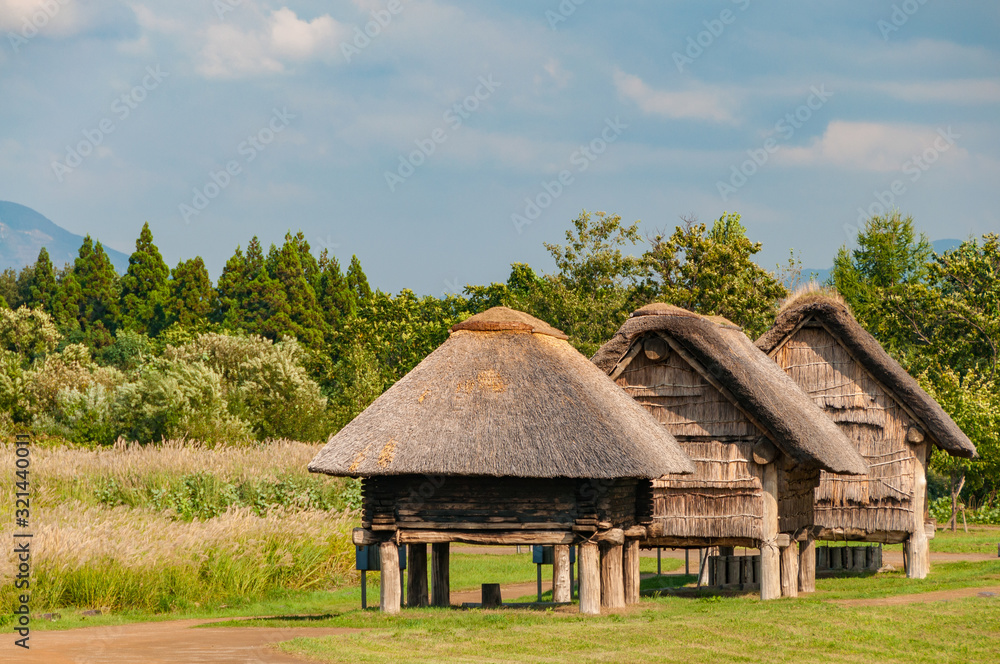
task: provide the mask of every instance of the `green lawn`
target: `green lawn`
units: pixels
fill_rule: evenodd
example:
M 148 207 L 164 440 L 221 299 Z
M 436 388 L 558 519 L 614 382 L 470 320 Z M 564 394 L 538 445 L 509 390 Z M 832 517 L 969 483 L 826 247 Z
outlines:
M 979 553 L 997 555 L 1000 538 L 1000 527 L 976 525 L 977 526 L 969 526 L 969 532 L 965 533 L 961 527 L 954 534 L 949 530 L 938 530 L 934 538 L 930 542 L 930 551 L 935 552 L 962 553 Z

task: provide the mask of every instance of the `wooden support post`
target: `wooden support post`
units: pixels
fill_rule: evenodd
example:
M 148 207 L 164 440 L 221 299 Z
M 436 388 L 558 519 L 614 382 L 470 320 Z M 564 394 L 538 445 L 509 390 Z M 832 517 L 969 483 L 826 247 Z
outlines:
M 554 550 L 553 573 L 553 582 L 552 601 L 561 603 L 570 602 L 572 597 L 571 586 L 570 545 L 555 545 Z
M 685 575 L 690 575 L 689 558 L 689 549 L 685 549 Z M 659 576 L 661 572 L 659 556 L 658 557 L 658 568 L 657 573 Z
M 491 583 L 489 584 L 482 584 L 481 589 L 481 607 L 485 609 L 498 608 L 502 605 L 501 587 L 499 583 Z
M 401 581 L 399 565 L 399 551 L 395 542 L 390 540 L 380 543 L 380 601 L 381 611 L 388 614 L 396 614 L 400 612 L 401 604 Z
M 623 544 L 605 541 L 600 543 L 600 558 L 601 568 L 600 572 L 601 596 L 601 607 L 606 608 L 621 608 L 625 606 L 623 570 Z
M 711 563 L 709 559 L 711 554 L 711 548 L 707 548 L 703 549 L 699 549 L 699 578 L 697 584 L 699 586 L 710 586 L 710 571 Z
M 432 545 L 432 595 L 431 602 L 433 606 L 450 606 L 450 580 L 449 576 L 450 560 L 450 543 L 436 543 Z
M 799 570 L 799 554 L 798 547 L 793 540 L 790 545 L 781 550 L 780 557 L 781 595 L 785 597 L 798 597 Z
M 763 469 L 763 502 L 762 541 L 760 545 L 761 559 L 761 579 L 760 584 L 762 600 L 778 599 L 781 595 L 780 553 L 776 543 L 778 532 L 778 512 L 777 505 L 778 475 L 776 463 L 772 462 L 765 465 Z
M 406 606 L 411 607 L 426 607 L 428 603 L 427 544 L 409 544 L 407 555 L 408 559 L 407 572 L 407 599 Z
M 738 586 L 741 582 L 741 564 L 740 557 L 732 554 L 725 557 L 726 565 L 726 573 L 727 585 Z
M 623 560 L 624 600 L 625 604 L 635 604 L 639 602 L 640 592 L 640 552 L 639 541 L 634 539 L 627 539 L 624 545 Z
M 798 587 L 799 592 L 815 592 L 816 552 L 815 539 L 810 535 L 805 541 L 799 542 L 799 564 Z
M 591 542 L 585 542 L 580 545 L 578 562 L 579 582 L 580 612 L 586 614 L 599 615 L 601 611 L 601 580 L 598 544 Z
M 906 549 L 905 554 L 907 577 L 921 579 L 927 576 L 929 569 L 929 545 L 924 525 L 925 521 L 926 463 L 926 441 L 912 446 L 914 457 L 913 463 L 914 477 L 913 499 L 912 503 L 913 511 L 913 531 L 904 545 Z

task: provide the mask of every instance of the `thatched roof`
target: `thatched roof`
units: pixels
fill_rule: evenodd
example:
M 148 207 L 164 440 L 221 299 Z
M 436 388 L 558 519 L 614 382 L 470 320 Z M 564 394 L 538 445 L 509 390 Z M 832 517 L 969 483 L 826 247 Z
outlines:
M 788 302 L 781 311 L 773 327 L 756 341 L 756 346 L 769 354 L 811 317 L 819 322 L 840 342 L 862 367 L 896 399 L 916 416 L 921 426 L 938 446 L 955 456 L 971 458 L 976 456 L 975 446 L 937 402 L 924 391 L 919 385 L 854 318 L 843 303 L 820 294 L 811 293 Z
M 667 304 L 655 303 L 635 311 L 610 341 L 600 348 L 592 360 L 606 374 L 612 375 L 620 362 L 628 361 L 627 355 L 634 342 L 647 333 L 658 332 L 670 338 L 695 362 L 694 368 L 704 375 L 706 379 L 721 386 L 736 406 L 761 427 L 769 438 L 785 453 L 804 465 L 843 474 L 867 474 L 868 467 L 863 458 L 830 418 L 769 358 L 752 344 L 739 327 L 724 319 L 711 319 Z
M 691 473 L 695 468 L 674 439 L 658 422 L 568 343 L 563 332 L 523 313 L 498 306 L 454 326 L 448 339 L 332 438 L 311 462 L 309 471 L 350 476 L 417 474 L 469 475 L 538 478 L 653 478 L 669 473 Z

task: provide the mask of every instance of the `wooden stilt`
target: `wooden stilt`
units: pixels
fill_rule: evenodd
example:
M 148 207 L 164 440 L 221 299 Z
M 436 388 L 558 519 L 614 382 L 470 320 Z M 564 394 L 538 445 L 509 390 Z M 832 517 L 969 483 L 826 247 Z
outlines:
M 913 516 L 913 531 L 904 545 L 907 577 L 921 579 L 926 577 L 929 571 L 929 544 L 925 529 L 926 453 L 927 442 L 923 442 L 913 446 L 914 459 L 913 464 L 914 471 Z
M 799 592 L 808 593 L 815 592 L 816 554 L 816 550 L 815 539 L 810 535 L 805 541 L 799 542 L 799 564 L 798 587 Z
M 428 605 L 427 544 L 408 544 L 407 585 L 407 607 L 424 607 Z
M 591 542 L 584 542 L 579 547 L 578 567 L 580 588 L 579 587 L 580 607 L 580 612 L 586 614 L 599 615 L 601 611 L 601 580 L 598 544 Z
M 799 569 L 799 550 L 794 541 L 790 545 L 782 549 L 780 555 L 780 575 L 781 595 L 785 597 L 798 597 Z
M 399 549 L 394 541 L 380 542 L 380 603 L 382 612 L 389 614 L 396 614 L 400 612 L 401 604 L 401 579 L 399 565 Z
M 760 545 L 761 557 L 761 579 L 760 583 L 762 600 L 778 599 L 781 594 L 780 554 L 775 540 L 778 534 L 777 485 L 777 464 L 773 462 L 764 466 L 762 487 L 763 493 L 762 541 Z
M 450 543 L 436 543 L 432 545 L 432 572 L 431 603 L 435 606 L 450 606 L 450 580 L 449 576 L 450 558 Z
M 570 556 L 570 545 L 555 545 L 554 549 L 553 580 L 553 602 L 571 602 L 571 579 Z
M 623 570 L 623 545 L 612 542 L 601 542 L 600 547 L 601 607 L 606 608 L 620 608 L 625 606 Z
M 625 604 L 635 604 L 639 602 L 640 592 L 640 555 L 639 540 L 627 539 L 624 545 L 623 560 L 624 600 Z

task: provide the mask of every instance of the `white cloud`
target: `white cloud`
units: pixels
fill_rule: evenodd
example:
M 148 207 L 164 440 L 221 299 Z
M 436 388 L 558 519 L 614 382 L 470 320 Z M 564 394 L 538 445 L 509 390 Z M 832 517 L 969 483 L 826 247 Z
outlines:
M 734 94 L 715 87 L 701 86 L 687 90 L 669 91 L 652 89 L 637 76 L 625 73 L 616 69 L 614 75 L 614 82 L 619 95 L 635 103 L 643 113 L 662 116 L 674 119 L 695 119 L 708 120 L 719 123 L 736 124 L 733 112 L 737 104 Z
M 0 0 L 0 30 L 13 32 L 29 38 L 37 34 L 53 37 L 65 37 L 77 34 L 91 26 L 102 7 L 84 7 L 73 0 Z M 107 4 L 102 2 L 97 5 Z
M 293 10 L 284 7 L 272 12 L 265 25 L 257 29 L 244 30 L 227 23 L 210 26 L 204 33 L 205 42 L 201 52 L 202 61 L 197 70 L 207 77 L 235 77 L 255 74 L 283 72 L 287 63 L 320 60 L 330 61 L 338 56 L 340 43 L 350 32 L 327 14 L 308 21 L 298 18 Z
M 950 104 L 979 104 L 1000 102 L 1000 79 L 959 79 L 957 80 L 927 81 L 905 83 L 889 82 L 877 84 L 873 87 L 901 100 L 913 102 L 944 102 Z
M 916 125 L 837 121 L 832 121 L 823 135 L 813 140 L 808 146 L 785 148 L 776 155 L 779 161 L 796 164 L 821 164 L 867 171 L 885 172 L 898 171 L 907 160 L 920 155 L 929 148 L 940 147 L 946 144 L 938 132 L 938 128 Z M 942 158 L 952 159 L 969 155 L 965 149 L 951 145 L 940 151 Z M 948 127 L 942 127 L 940 131 L 947 131 Z

